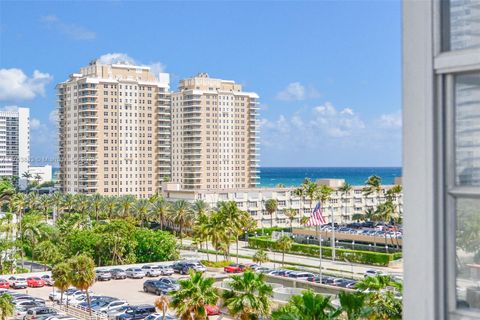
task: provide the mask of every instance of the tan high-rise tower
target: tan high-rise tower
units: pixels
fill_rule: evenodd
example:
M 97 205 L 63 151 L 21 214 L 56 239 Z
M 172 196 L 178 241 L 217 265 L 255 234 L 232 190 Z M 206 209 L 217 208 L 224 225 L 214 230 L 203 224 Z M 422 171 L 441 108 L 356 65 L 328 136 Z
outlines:
M 80 73 L 72 74 L 68 80 L 57 85 L 59 101 L 59 120 L 60 134 L 59 138 L 60 172 L 61 187 L 63 192 L 84 193 L 99 193 L 105 195 L 115 195 L 132 194 L 142 198 L 152 195 L 157 191 L 163 180 L 171 178 L 170 147 L 170 132 L 171 128 L 170 107 L 169 74 L 153 75 L 149 67 L 126 64 L 102 64 L 95 60 L 88 66 L 80 69 Z
M 172 181 L 179 183 L 182 189 L 215 189 L 255 187 L 259 183 L 258 170 L 258 116 L 257 93 L 242 92 L 242 86 L 233 81 L 210 78 L 207 74 L 201 74 L 181 81 L 177 92 L 172 93 Z

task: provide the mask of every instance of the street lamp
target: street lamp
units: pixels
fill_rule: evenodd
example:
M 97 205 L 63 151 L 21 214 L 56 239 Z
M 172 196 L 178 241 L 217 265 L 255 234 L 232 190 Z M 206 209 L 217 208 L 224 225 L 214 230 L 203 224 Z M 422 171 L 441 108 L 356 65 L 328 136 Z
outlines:
M 335 229 L 334 222 L 333 207 L 330 205 L 329 207 L 331 215 L 331 226 L 332 230 L 331 237 L 332 255 L 332 261 L 335 261 L 336 256 L 335 247 Z
M 355 250 L 355 242 L 356 241 L 352 240 L 352 250 Z

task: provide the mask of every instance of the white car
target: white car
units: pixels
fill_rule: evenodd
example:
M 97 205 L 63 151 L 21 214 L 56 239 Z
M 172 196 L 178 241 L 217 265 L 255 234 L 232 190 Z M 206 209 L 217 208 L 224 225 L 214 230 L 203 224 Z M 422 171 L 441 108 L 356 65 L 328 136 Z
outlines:
M 374 277 L 380 275 L 385 275 L 382 271 L 373 269 L 370 269 L 365 271 L 364 275 L 365 279 L 367 277 Z
M 162 275 L 162 273 L 158 266 L 147 265 L 143 265 L 141 269 L 144 271 L 146 276 L 149 277 L 157 277 Z
M 126 268 L 126 273 L 127 277 L 131 278 L 135 278 L 140 279 L 145 277 L 145 274 L 143 270 L 139 268 L 128 268 L 127 270 Z
M 24 288 L 23 289 L 27 288 L 28 285 L 27 284 L 26 278 L 14 276 L 13 276 L 9 278 L 8 277 L 8 282 L 11 288 L 18 289 Z
M 123 306 L 116 309 L 108 311 L 106 313 L 108 319 L 116 319 L 116 317 L 120 315 L 125 313 L 125 311 L 129 309 L 129 306 Z
M 302 280 L 306 281 L 308 278 L 316 276 L 312 273 L 308 272 L 297 271 L 293 271 L 288 274 L 288 278 L 291 278 L 297 280 Z
M 163 315 L 159 313 L 154 313 L 143 319 L 146 320 L 163 320 Z M 178 318 L 176 316 L 167 314 L 165 316 L 165 320 L 178 320 Z
M 76 320 L 79 319 L 68 315 L 56 315 L 45 318 L 44 320 Z
M 161 271 L 161 275 L 166 276 L 170 276 L 174 274 L 174 271 L 172 267 L 165 265 L 161 265 L 157 266 L 160 271 Z
M 119 300 L 114 300 L 116 301 L 111 301 L 111 302 L 97 309 L 96 310 L 96 311 L 104 313 L 108 313 L 110 311 L 117 310 L 122 307 L 126 306 L 130 306 L 129 305 L 127 301 Z

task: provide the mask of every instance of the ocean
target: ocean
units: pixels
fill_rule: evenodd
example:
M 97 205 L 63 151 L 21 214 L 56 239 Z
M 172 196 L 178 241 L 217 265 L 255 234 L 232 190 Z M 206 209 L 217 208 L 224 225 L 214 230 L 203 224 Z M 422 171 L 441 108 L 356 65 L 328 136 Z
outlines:
M 382 184 L 386 185 L 394 183 L 394 178 L 402 176 L 402 169 L 399 167 L 260 167 L 260 187 L 272 187 L 282 183 L 286 186 L 296 186 L 302 183 L 305 178 L 307 177 L 313 180 L 324 178 L 329 178 L 344 179 L 349 183 L 353 185 L 363 185 L 369 176 L 376 175 L 382 177 Z
M 260 167 L 260 187 L 273 187 L 280 183 L 286 186 L 296 186 L 302 183 L 307 176 L 313 180 L 324 178 L 333 178 L 344 179 L 349 183 L 353 185 L 363 185 L 366 179 L 372 175 L 379 175 L 382 179 L 382 184 L 394 184 L 394 178 L 402 175 L 402 169 L 399 167 Z M 57 172 L 59 168 L 53 168 L 53 175 Z

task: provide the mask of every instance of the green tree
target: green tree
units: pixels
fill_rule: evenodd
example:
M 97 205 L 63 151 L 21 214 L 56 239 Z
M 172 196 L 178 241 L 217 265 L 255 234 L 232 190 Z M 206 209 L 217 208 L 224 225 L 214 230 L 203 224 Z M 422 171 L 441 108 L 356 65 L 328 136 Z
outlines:
M 283 235 L 277 240 L 275 245 L 277 249 L 281 251 L 282 253 L 282 265 L 284 265 L 285 252 L 290 250 L 293 244 L 293 240 L 288 236 L 287 235 Z
M 52 200 L 51 197 L 45 194 L 41 196 L 40 196 L 38 204 L 45 217 L 45 222 L 48 222 L 48 214 L 52 204 Z
M 62 260 L 62 255 L 57 245 L 55 245 L 52 241 L 48 240 L 46 240 L 39 243 L 39 245 L 35 248 L 36 252 L 37 253 L 35 253 L 39 260 L 40 261 L 46 266 L 52 266 Z
M 120 213 L 122 217 L 127 218 L 130 214 L 131 210 L 135 203 L 136 202 L 135 197 L 134 197 L 130 195 L 125 195 L 121 197 L 120 196 L 118 204 L 120 209 Z
M 178 317 L 182 319 L 201 320 L 207 319 L 207 315 L 205 307 L 207 305 L 215 305 L 217 302 L 219 297 L 217 289 L 212 285 L 216 282 L 214 278 L 205 278 L 203 273 L 191 271 L 188 279 L 179 280 L 180 288 L 178 291 L 172 293 L 171 307 L 175 310 Z
M 160 225 L 160 229 L 162 229 L 163 231 L 166 222 L 166 218 L 167 218 L 170 211 L 170 206 L 168 202 L 162 197 L 158 197 L 153 203 L 150 209 L 150 213 L 154 220 L 158 222 Z
M 91 301 L 90 297 L 89 288 L 93 285 L 95 278 L 95 266 L 94 262 L 91 257 L 84 255 L 80 255 L 70 259 L 69 264 L 71 270 L 70 275 L 70 283 L 78 289 L 86 291 L 87 303 L 89 311 L 89 315 L 91 316 Z
M 271 217 L 270 221 L 271 219 L 270 227 L 273 228 L 273 222 L 274 218 L 273 216 L 276 211 L 277 211 L 278 207 L 278 201 L 275 199 L 268 199 L 265 203 L 265 209 Z
M 232 280 L 229 284 L 233 290 L 226 290 L 223 295 L 224 304 L 227 308 L 230 314 L 234 317 L 241 320 L 251 320 L 270 315 L 270 306 L 272 294 L 272 286 L 267 284 L 265 281 L 265 275 L 261 273 L 255 273 L 251 271 L 247 271 L 240 275 L 235 275 L 231 277 Z
M 252 261 L 261 265 L 261 264 L 269 261 L 267 253 L 262 249 L 258 250 L 257 250 L 252 258 Z
M 177 200 L 174 204 L 172 208 L 170 213 L 172 222 L 178 227 L 178 232 L 180 240 L 180 245 L 183 246 L 183 233 L 185 228 L 192 225 L 193 213 L 191 210 L 190 204 L 184 200 Z
M 179 255 L 176 245 L 176 241 L 174 236 L 164 231 L 156 231 L 148 229 L 136 228 L 135 232 L 134 232 L 136 244 L 135 251 L 136 262 L 140 263 L 151 262 L 176 260 Z
M 365 305 L 366 295 L 361 292 L 348 292 L 342 291 L 338 294 L 339 302 L 340 300 L 341 310 L 346 314 L 346 320 L 355 320 L 364 318 L 370 314 L 370 309 Z
M 103 202 L 104 204 L 103 197 L 103 196 L 98 193 L 96 193 L 89 197 L 89 204 L 93 209 L 95 216 L 95 220 L 98 221 L 99 219 L 99 213 L 102 207 Z
M 346 210 L 348 206 L 345 206 L 343 201 L 349 194 L 352 191 L 353 187 L 352 185 L 347 182 L 344 182 L 342 186 L 339 188 L 338 189 L 341 193 L 341 206 L 343 210 L 345 208 L 342 213 L 342 223 L 344 220 L 344 216 L 348 215 L 347 214 L 347 210 Z
M 72 271 L 69 263 L 64 262 L 57 264 L 52 270 L 52 279 L 54 282 L 54 286 L 59 289 L 61 294 L 60 303 L 63 303 L 63 296 L 64 292 L 68 289 L 71 284 L 71 275 Z
M 114 216 L 114 212 L 117 207 L 118 203 L 117 204 L 118 200 L 116 197 L 112 196 L 108 196 L 103 198 L 103 207 L 105 208 L 108 219 L 112 219 Z
M 9 200 L 11 196 L 15 193 L 15 188 L 11 181 L 5 179 L 1 179 L 0 182 L 0 202 L 2 202 L 2 203 Z
M 298 213 L 297 209 L 290 208 L 286 208 L 284 212 L 285 216 L 289 219 L 290 228 L 290 232 L 293 232 L 293 222 Z
M 146 199 L 139 199 L 136 203 L 134 207 L 134 210 L 137 218 L 140 222 L 141 227 L 144 227 L 146 221 L 148 217 L 150 210 L 151 203 Z
M 30 250 L 32 261 L 34 261 L 36 252 L 35 247 L 42 239 L 46 237 L 47 233 L 47 225 L 42 221 L 41 221 L 39 216 L 30 214 L 24 216 L 20 223 L 22 226 L 22 232 L 20 235 L 20 240 L 22 241 L 23 247 L 28 246 Z M 32 272 L 33 264 L 31 264 L 30 268 L 30 272 Z
M 15 307 L 12 301 L 13 299 L 11 295 L 4 293 L 0 296 L 0 320 L 4 320 L 8 319 L 14 315 Z
M 292 296 L 287 304 L 272 313 L 272 320 L 324 320 L 337 319 L 343 310 L 334 307 L 330 301 L 330 297 L 307 290 L 308 291 L 303 291 L 301 295 L 296 295 Z
M 365 305 L 370 309 L 369 314 L 369 319 L 378 320 L 402 319 L 402 301 L 397 297 L 402 293 L 403 287 L 402 283 L 394 281 L 390 276 L 384 276 L 380 276 L 372 277 L 368 277 L 356 283 L 355 287 L 366 295 L 365 301 Z

